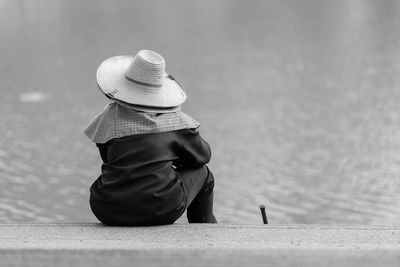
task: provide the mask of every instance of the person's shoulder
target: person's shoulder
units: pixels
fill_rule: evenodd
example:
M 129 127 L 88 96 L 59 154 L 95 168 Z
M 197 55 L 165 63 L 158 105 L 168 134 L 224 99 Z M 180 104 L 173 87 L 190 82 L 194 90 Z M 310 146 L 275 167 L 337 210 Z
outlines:
M 179 118 L 179 121 L 183 124 L 185 129 L 195 129 L 199 128 L 200 124 L 200 122 L 199 122 L 191 116 L 187 114 L 182 111 L 177 111 L 179 112 L 175 112 L 176 116 L 180 117 Z
M 199 128 L 199 127 L 195 128 L 187 128 L 176 131 L 175 132 L 182 138 L 192 138 L 200 135 Z

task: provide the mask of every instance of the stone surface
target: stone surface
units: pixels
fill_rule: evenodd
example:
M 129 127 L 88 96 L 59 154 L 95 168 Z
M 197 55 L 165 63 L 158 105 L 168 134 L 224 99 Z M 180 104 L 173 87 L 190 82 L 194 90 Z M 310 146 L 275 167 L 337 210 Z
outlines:
M 272 225 L 266 226 L 177 224 L 169 226 L 151 227 L 106 227 L 100 224 L 0 224 L 0 266 L 69 266 L 73 264 L 81 266 L 250 266 L 398 266 L 400 259 L 400 226 L 385 227 L 307 225 Z

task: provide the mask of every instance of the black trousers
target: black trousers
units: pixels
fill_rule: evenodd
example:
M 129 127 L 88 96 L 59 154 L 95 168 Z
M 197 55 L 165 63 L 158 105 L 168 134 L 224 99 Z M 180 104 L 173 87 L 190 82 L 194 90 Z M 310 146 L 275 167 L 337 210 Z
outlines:
M 206 165 L 196 169 L 182 170 L 178 170 L 179 175 L 180 173 L 181 185 L 183 190 L 185 194 L 186 200 L 187 216 L 189 223 L 218 223 L 213 213 L 213 197 L 214 179 L 213 175 Z
M 113 190 L 116 202 L 109 192 L 105 193 L 98 189 L 101 177 L 94 182 L 91 188 L 90 203 L 90 207 L 97 218 L 106 225 L 115 226 L 144 226 L 170 224 L 174 223 L 186 210 L 189 223 L 217 223 L 213 211 L 213 199 L 214 177 L 206 165 L 201 167 L 190 169 L 174 169 L 176 179 L 173 186 L 174 190 L 170 192 L 174 194 L 172 203 L 167 201 L 154 203 L 151 202 L 152 199 L 146 199 L 147 195 L 153 196 L 152 188 L 144 195 L 143 199 L 120 199 L 117 191 Z M 132 194 L 127 195 L 132 197 Z

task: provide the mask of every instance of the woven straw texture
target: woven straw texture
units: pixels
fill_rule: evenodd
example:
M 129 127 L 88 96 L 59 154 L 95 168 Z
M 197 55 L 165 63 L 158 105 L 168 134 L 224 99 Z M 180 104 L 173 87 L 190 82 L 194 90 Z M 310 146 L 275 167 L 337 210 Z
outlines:
M 131 56 L 117 56 L 106 59 L 99 67 L 97 71 L 97 81 L 99 89 L 110 98 L 120 100 L 130 104 L 154 107 L 160 107 L 165 108 L 178 106 L 182 104 L 187 98 L 186 94 L 178 83 L 174 80 L 170 79 L 165 71 L 165 60 L 161 57 L 158 61 L 153 58 L 154 63 L 146 61 L 146 57 L 149 61 L 149 54 L 140 58 L 140 52 L 135 57 Z
M 125 73 L 126 77 L 139 82 L 156 85 L 156 86 L 160 87 L 163 83 L 165 72 L 165 61 L 163 57 L 157 53 L 150 51 L 146 50 L 142 50 L 135 56 L 132 62 L 128 68 Z
M 105 109 L 96 116 L 93 119 L 87 126 L 84 132 L 89 138 L 91 140 L 96 143 L 105 143 L 110 140 L 115 138 L 119 138 L 132 135 L 158 133 L 185 129 L 197 128 L 201 124 L 181 111 L 170 113 L 163 113 L 161 114 L 138 112 L 118 104 L 113 100 Z

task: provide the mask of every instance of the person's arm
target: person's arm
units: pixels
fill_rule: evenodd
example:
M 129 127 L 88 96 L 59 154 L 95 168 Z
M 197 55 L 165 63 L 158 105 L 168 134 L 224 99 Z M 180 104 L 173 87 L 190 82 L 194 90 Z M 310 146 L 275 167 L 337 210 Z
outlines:
M 108 152 L 107 145 L 105 144 L 96 143 L 97 146 L 99 150 L 100 156 L 104 163 L 108 162 L 107 161 L 107 154 Z
M 204 165 L 210 161 L 211 156 L 211 152 L 209 144 L 201 137 L 197 129 L 188 129 L 180 132 L 180 149 L 179 158 L 174 164 L 177 169 L 183 169 L 200 167 Z

